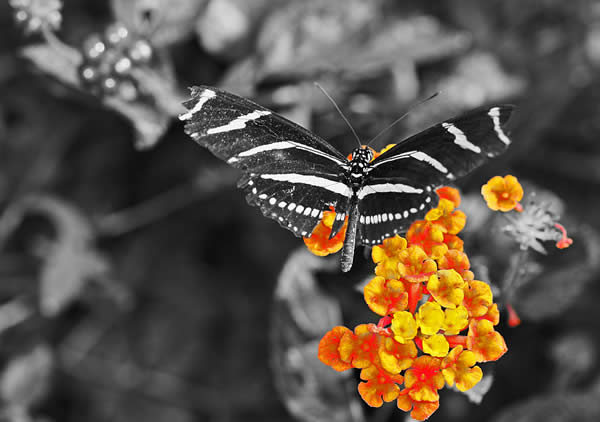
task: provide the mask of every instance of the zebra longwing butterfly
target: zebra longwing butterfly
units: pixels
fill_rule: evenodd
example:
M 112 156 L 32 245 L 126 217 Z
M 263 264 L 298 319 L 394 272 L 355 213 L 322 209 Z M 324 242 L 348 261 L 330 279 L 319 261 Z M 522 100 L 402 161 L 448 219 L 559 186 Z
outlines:
M 368 148 L 354 148 L 350 160 L 324 140 L 285 118 L 249 100 L 212 87 L 192 87 L 192 98 L 183 105 L 189 110 L 180 116 L 180 120 L 186 121 L 185 130 L 190 137 L 229 164 L 245 172 L 237 185 L 245 191 L 248 204 L 259 207 L 264 215 L 273 219 L 297 236 L 310 236 L 326 210 L 332 205 L 337 213 L 332 232 L 332 237 L 342 228 L 346 215 L 349 219 L 341 260 L 342 271 L 349 271 L 352 266 L 355 244 L 372 245 L 381 243 L 384 239 L 405 231 L 412 221 L 423 216 L 435 197 L 435 187 L 465 175 L 488 159 L 502 153 L 511 142 L 502 128 L 514 107 L 505 105 L 475 110 L 433 126 L 402 141 L 375 159 Z

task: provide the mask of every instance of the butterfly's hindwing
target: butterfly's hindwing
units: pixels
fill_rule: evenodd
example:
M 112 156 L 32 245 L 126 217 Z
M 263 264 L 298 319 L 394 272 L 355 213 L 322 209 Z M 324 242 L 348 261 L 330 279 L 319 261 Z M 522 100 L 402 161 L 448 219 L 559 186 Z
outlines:
M 510 142 L 502 127 L 509 117 L 513 107 L 505 105 L 471 111 L 461 116 L 433 126 L 399 143 L 373 161 L 370 177 L 408 178 L 433 186 L 448 183 L 466 174 L 487 160 L 505 151 Z
M 380 244 L 384 239 L 399 234 L 403 235 L 413 221 L 422 217 L 434 204 L 436 194 L 430 186 L 419 185 L 407 180 L 401 181 L 400 180 L 372 180 L 365 184 L 359 193 L 359 213 L 360 213 L 358 230 L 360 244 L 369 245 Z
M 380 156 L 371 163 L 359 207 L 360 215 L 359 226 L 360 242 L 366 245 L 378 244 L 384 239 L 399 233 L 404 233 L 413 221 L 423 217 L 428 210 L 435 206 L 436 196 L 433 188 L 451 181 L 466 174 L 490 158 L 503 152 L 510 143 L 502 128 L 512 110 L 512 106 L 497 106 L 490 108 L 476 110 L 434 126 L 403 141 Z
M 323 212 L 331 206 L 338 210 L 338 215 L 342 217 L 345 206 L 351 195 L 351 189 L 338 178 L 332 177 L 316 176 L 312 174 L 282 173 L 249 174 L 241 180 L 239 186 L 245 191 L 248 203 L 259 207 L 264 215 L 277 221 L 283 227 L 292 231 L 298 236 L 310 236 L 314 228 L 323 216 Z

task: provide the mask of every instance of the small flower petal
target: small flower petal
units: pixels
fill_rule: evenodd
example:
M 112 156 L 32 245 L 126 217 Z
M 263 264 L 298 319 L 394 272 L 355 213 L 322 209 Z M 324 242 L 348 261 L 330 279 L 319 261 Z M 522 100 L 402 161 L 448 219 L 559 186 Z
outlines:
M 336 214 L 332 206 L 330 211 L 324 211 L 323 216 L 320 222 L 313 231 L 310 237 L 303 237 L 304 242 L 309 250 L 314 254 L 318 256 L 326 256 L 330 254 L 338 252 L 342 248 L 346 234 L 348 220 L 347 216 L 342 228 L 334 237 L 330 238 L 331 233 Z
M 394 313 L 391 325 L 391 329 L 394 334 L 394 338 L 398 343 L 404 344 L 411 340 L 416 336 L 417 332 L 417 323 L 411 313 L 406 311 L 402 311 Z

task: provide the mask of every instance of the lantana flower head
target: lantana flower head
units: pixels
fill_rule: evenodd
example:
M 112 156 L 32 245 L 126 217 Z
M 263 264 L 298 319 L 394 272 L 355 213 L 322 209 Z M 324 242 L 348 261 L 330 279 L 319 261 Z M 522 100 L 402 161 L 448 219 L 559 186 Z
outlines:
M 462 241 L 457 235 L 464 225 L 464 214 L 455 208 L 460 204 L 460 196 L 456 190 L 448 188 L 437 190 L 440 200 L 437 207 L 424 220 L 413 222 L 405 239 L 399 236 L 384 240 L 382 244 L 373 247 L 372 258 L 376 265 L 375 276 L 364 288 L 364 298 L 371 310 L 381 317 L 377 324 L 361 324 L 354 331 L 338 326 L 323 337 L 319 346 L 319 356 L 323 362 L 338 370 L 344 370 L 350 367 L 361 369 L 360 395 L 369 405 L 379 407 L 386 401 L 396 400 L 398 408 L 410 412 L 414 419 L 425 420 L 439 407 L 439 391 L 445 384 L 454 385 L 461 390 L 468 390 L 481 380 L 482 370 L 475 363 L 499 359 L 507 350 L 504 339 L 494 328 L 499 319 L 498 306 L 494 304 L 491 289 L 486 283 L 474 279 L 468 257 L 462 249 Z

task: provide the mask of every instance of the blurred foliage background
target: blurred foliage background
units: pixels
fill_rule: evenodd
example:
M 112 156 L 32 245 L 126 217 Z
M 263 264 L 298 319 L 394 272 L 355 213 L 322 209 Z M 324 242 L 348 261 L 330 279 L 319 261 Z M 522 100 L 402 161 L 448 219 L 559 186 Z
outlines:
M 309 128 L 346 153 L 354 146 L 347 126 L 312 82 L 318 81 L 339 103 L 363 140 L 369 139 L 420 99 L 441 90 L 439 97 L 418 108 L 379 141 L 378 148 L 455 114 L 483 104 L 510 102 L 518 106 L 510 125 L 513 144 L 507 153 L 460 181 L 471 231 L 465 245 L 479 279 L 488 280 L 513 303 L 524 323 L 517 327 L 500 326 L 510 352 L 497 363 L 484 365 L 484 373 L 494 373 L 480 390 L 469 396 L 446 390 L 433 421 L 598 420 L 600 416 L 600 382 L 597 356 L 600 338 L 598 210 L 600 206 L 600 2 L 591 0 L 476 1 L 464 0 L 430 2 L 337 0 L 121 0 L 88 2 L 49 0 L 12 0 L 0 4 L 0 418 L 9 421 L 261 421 L 404 420 L 405 415 L 391 404 L 374 411 L 363 406 L 355 390 L 355 374 L 338 375 L 316 360 L 316 341 L 334 325 L 371 319 L 356 287 L 373 269 L 360 255 L 351 274 L 339 275 L 336 259 L 318 259 L 297 248 L 301 242 L 249 206 L 234 185 L 238 174 L 187 139 L 177 118 L 191 84 L 212 84 L 252 98 Z M 477 190 L 492 174 L 516 174 L 560 210 L 576 244 L 567 251 L 529 258 L 526 274 L 508 292 L 502 282 L 513 255 L 482 214 Z

